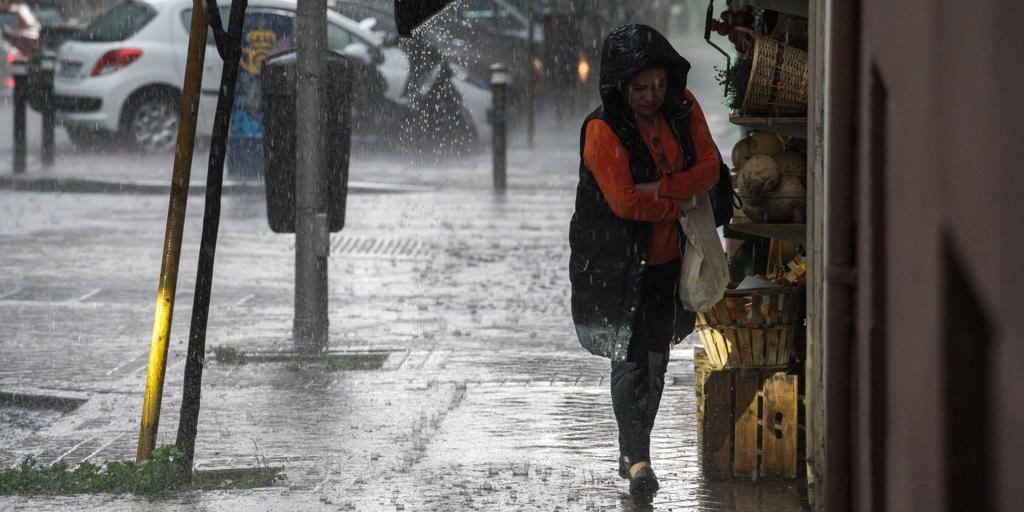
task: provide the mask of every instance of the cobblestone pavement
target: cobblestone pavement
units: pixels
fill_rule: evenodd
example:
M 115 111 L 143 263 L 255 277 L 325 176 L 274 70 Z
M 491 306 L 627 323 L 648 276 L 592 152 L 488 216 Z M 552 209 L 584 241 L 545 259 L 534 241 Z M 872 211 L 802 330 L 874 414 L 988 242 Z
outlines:
M 608 361 L 585 354 L 575 341 L 568 305 L 566 233 L 576 178 L 576 148 L 566 143 L 567 149 L 515 150 L 510 154 L 509 192 L 498 196 L 490 190 L 489 158 L 482 154 L 433 166 L 407 166 L 398 159 L 353 162 L 353 179 L 422 186 L 416 193 L 351 195 L 346 229 L 333 235 L 329 271 L 331 349 L 382 355 L 380 370 L 333 370 L 324 364 L 274 363 L 226 364 L 211 357 L 206 368 L 196 461 L 200 468 L 254 466 L 257 454 L 285 469 L 286 481 L 267 489 L 182 493 L 154 498 L 106 495 L 35 498 L 1 497 L 0 508 L 18 510 L 697 510 L 801 510 L 797 489 L 790 485 L 716 484 L 702 480 L 697 459 L 692 371 L 688 345 L 674 351 L 652 452 L 663 487 L 651 505 L 633 503 L 615 472 L 615 431 L 607 383 Z M 42 462 L 127 459 L 134 456 L 166 209 L 165 196 L 3 192 L 0 200 L 0 391 L 62 397 L 79 406 L 66 413 L 15 413 L 0 417 L 9 433 L 0 438 L 0 465 L 11 465 L 30 454 Z M 291 347 L 294 236 L 270 233 L 261 195 L 233 195 L 225 197 L 207 347 L 273 352 Z M 189 205 L 158 444 L 174 443 L 202 212 L 202 199 L 195 193 Z

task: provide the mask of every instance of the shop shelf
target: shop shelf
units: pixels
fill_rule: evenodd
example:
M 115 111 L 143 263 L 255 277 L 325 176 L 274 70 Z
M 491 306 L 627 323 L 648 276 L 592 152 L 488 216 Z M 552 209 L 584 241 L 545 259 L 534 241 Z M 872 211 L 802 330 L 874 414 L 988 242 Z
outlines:
M 737 115 L 733 115 L 729 117 L 731 123 L 754 130 L 773 132 L 803 139 L 807 137 L 807 117 L 756 117 Z
M 761 223 L 745 222 L 743 223 L 734 223 L 730 224 L 724 228 L 724 233 L 727 238 L 733 238 L 735 233 L 750 235 L 766 238 L 777 239 L 797 243 L 804 243 L 806 238 L 806 223 Z

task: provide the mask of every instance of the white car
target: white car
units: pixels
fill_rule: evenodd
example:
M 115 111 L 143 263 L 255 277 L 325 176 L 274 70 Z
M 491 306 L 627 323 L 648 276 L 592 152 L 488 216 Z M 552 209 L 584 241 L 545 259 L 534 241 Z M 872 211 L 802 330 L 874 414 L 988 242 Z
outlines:
M 55 91 L 59 120 L 75 144 L 87 145 L 119 133 L 131 147 L 146 151 L 168 151 L 175 146 L 193 0 L 125 0 L 97 16 L 78 36 L 59 47 L 55 76 Z M 367 64 L 356 88 L 353 116 L 353 136 L 358 139 L 365 120 L 376 117 L 365 122 L 365 127 L 393 124 L 430 126 L 443 135 L 461 131 L 460 140 L 476 140 L 489 130 L 485 115 L 491 100 L 490 92 L 466 79 L 464 71 L 440 59 L 429 67 L 411 63 L 407 52 L 371 29 L 372 23 L 361 23 L 328 11 L 328 47 Z M 257 81 L 264 56 L 293 46 L 296 0 L 250 0 L 247 8 L 239 86 L 246 78 Z M 208 38 L 197 131 L 200 136 L 211 135 L 222 64 L 211 33 Z M 258 115 L 258 98 L 247 98 L 240 89 L 233 114 L 232 131 L 253 129 L 246 119 L 247 113 Z M 439 78 L 446 80 L 454 87 L 433 87 L 452 91 L 448 108 L 423 108 L 422 101 L 438 101 L 438 94 L 425 94 Z M 221 3 L 222 22 L 227 25 L 230 2 Z M 438 111 L 440 118 L 422 122 L 416 116 Z M 376 90 L 381 100 L 369 97 Z

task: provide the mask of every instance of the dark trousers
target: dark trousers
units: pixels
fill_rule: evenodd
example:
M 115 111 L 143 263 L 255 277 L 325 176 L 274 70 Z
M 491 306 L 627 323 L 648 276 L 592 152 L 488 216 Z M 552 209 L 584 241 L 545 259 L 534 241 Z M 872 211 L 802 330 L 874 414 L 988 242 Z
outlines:
M 611 362 L 611 392 L 614 412 L 618 426 L 620 454 L 629 457 L 630 462 L 650 461 L 650 435 L 659 406 L 664 386 L 664 376 L 667 369 L 674 322 L 676 285 L 681 267 L 681 259 L 664 264 L 644 267 L 640 273 L 639 300 L 626 362 Z

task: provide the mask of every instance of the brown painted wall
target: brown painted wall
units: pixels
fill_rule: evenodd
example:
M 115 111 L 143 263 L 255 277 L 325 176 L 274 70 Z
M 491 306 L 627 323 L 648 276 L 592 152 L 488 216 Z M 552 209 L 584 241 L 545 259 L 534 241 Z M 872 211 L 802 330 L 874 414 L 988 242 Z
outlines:
M 972 509 L 1019 510 L 1024 500 L 1024 322 L 1024 168 L 1018 155 L 1024 148 L 1024 32 L 1016 28 L 1024 17 L 1024 3 L 989 0 L 965 2 L 950 0 L 861 0 L 856 60 L 855 131 L 851 138 L 828 140 L 830 147 L 853 147 L 854 207 L 857 271 L 852 316 L 856 321 L 850 351 L 852 502 L 855 510 L 961 510 L 972 502 Z M 884 379 L 885 389 L 872 385 Z M 833 83 L 833 92 L 845 86 Z

